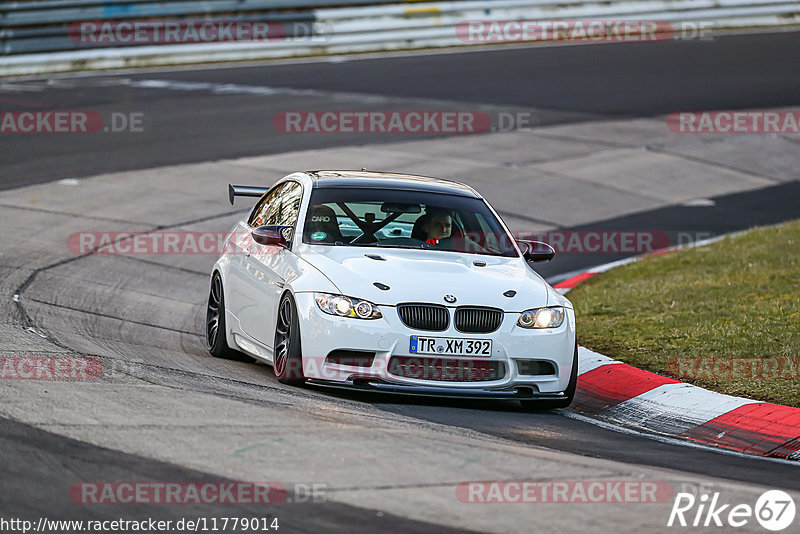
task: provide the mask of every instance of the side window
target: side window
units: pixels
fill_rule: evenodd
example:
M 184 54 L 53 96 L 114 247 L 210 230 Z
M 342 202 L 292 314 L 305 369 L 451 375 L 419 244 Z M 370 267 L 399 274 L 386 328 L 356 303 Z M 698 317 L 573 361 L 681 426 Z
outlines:
M 275 187 L 266 194 L 258 203 L 251 214 L 248 224 L 255 228 L 266 224 L 267 216 L 270 207 L 284 186 L 283 184 Z
M 297 220 L 302 196 L 302 188 L 297 182 L 287 182 L 273 203 L 271 209 L 269 210 L 265 224 L 276 225 L 294 226 Z

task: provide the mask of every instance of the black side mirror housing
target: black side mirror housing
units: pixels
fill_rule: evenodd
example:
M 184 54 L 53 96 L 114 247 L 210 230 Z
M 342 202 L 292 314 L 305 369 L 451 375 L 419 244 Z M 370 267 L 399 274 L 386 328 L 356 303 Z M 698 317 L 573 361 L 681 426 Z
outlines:
M 549 261 L 553 259 L 556 253 L 555 249 L 549 244 L 539 241 L 517 241 L 522 251 L 525 262 L 538 262 Z

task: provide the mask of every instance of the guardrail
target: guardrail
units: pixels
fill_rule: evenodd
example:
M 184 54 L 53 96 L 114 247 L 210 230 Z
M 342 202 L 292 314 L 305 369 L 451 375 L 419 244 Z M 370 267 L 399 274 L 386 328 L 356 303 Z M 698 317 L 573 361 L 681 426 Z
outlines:
M 321 0 L 43 0 L 0 4 L 0 76 L 82 69 L 166 65 L 198 62 L 244 60 L 336 53 L 343 53 L 476 44 L 459 34 L 459 27 L 469 20 L 496 21 L 523 20 L 643 20 L 673 23 L 706 22 L 716 29 L 795 25 L 800 23 L 800 0 L 623 0 L 612 2 L 581 0 L 468 0 L 398 3 L 362 0 Z M 81 23 L 93 23 L 98 27 L 131 29 L 135 23 L 164 28 L 168 23 L 182 27 L 215 24 L 218 32 L 225 23 L 243 27 L 264 24 L 272 31 L 267 38 L 241 40 L 213 39 L 209 42 L 167 42 L 163 39 L 135 39 L 129 42 L 88 39 L 82 31 L 87 27 Z
M 0 4 L 0 53 L 6 55 L 11 54 L 78 49 L 84 49 L 92 45 L 76 42 L 69 35 L 70 23 L 85 21 L 149 21 L 168 18 L 172 20 L 206 20 L 211 17 L 234 21 L 271 21 L 310 24 L 314 21 L 313 8 L 341 4 L 340 0 L 173 0 L 46 0 Z M 377 4 L 376 0 L 352 0 L 352 4 Z

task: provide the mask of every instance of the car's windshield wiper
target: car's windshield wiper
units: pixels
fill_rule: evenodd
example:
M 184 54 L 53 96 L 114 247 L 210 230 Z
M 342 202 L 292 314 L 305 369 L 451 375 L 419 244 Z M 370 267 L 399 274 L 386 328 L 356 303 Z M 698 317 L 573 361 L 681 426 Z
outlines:
M 382 244 L 379 242 L 374 244 L 374 246 L 384 248 L 412 249 L 429 249 L 432 247 L 425 243 L 414 245 L 388 244 Z
M 337 240 L 333 243 L 328 243 L 337 246 L 364 247 L 398 248 L 413 249 L 418 249 L 422 248 L 427 249 L 432 247 L 425 243 L 418 245 L 386 244 L 381 244 L 380 242 L 368 243 L 350 243 Z

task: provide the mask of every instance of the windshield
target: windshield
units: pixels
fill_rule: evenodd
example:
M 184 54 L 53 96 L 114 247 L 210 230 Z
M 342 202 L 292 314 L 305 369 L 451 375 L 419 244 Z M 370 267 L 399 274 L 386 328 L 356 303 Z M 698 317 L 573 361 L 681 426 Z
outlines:
M 454 195 L 401 190 L 340 188 L 319 188 L 312 192 L 303 232 L 303 242 L 311 245 L 352 246 L 379 248 L 413 248 L 508 256 L 517 256 L 512 239 L 482 199 Z

